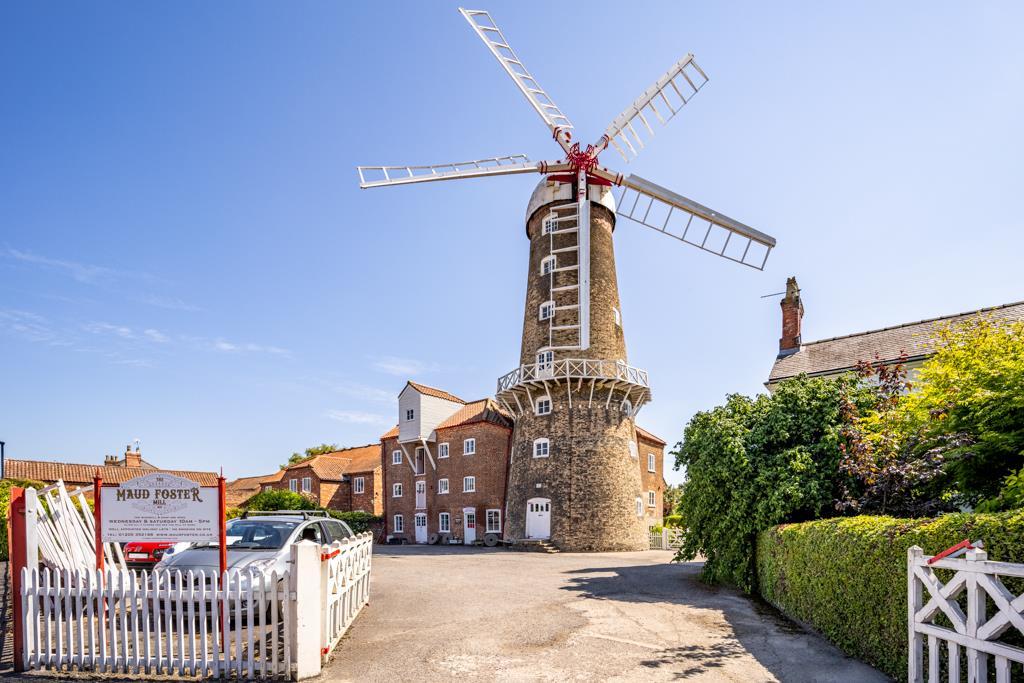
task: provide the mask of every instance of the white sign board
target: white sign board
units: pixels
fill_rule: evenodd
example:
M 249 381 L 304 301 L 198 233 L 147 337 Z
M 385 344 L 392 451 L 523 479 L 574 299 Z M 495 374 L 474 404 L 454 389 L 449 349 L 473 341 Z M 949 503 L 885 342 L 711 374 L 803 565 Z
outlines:
M 116 542 L 139 541 L 198 541 L 215 540 L 219 537 L 218 516 L 218 489 L 214 487 L 201 487 L 192 480 L 161 472 L 152 472 L 122 483 L 119 487 L 103 486 L 101 492 L 101 531 L 103 540 Z

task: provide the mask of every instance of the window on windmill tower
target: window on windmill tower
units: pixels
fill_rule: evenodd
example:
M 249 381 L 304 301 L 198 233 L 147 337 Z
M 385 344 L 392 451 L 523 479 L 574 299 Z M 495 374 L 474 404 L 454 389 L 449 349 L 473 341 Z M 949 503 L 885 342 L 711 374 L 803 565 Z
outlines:
M 535 414 L 541 416 L 550 414 L 552 411 L 552 403 L 550 397 L 545 396 L 537 399 L 535 410 Z
M 550 452 L 550 443 L 548 438 L 539 438 L 533 441 L 533 458 L 545 458 L 549 456 Z
M 621 409 L 623 413 L 627 416 L 632 416 L 633 407 L 631 402 L 627 399 L 622 402 Z
M 621 318 L 621 313 L 619 308 L 615 307 L 613 308 L 615 324 L 620 327 L 622 323 Z
M 553 351 L 547 349 L 546 351 L 542 351 L 537 354 L 537 371 L 548 371 L 552 369 L 553 359 Z
M 542 235 L 547 235 L 556 230 L 557 228 L 557 220 L 554 215 L 550 215 L 545 218 L 542 224 Z
M 541 260 L 541 275 L 549 275 L 556 267 L 556 256 L 550 255 Z
M 555 303 L 552 301 L 546 301 L 539 306 L 539 316 L 540 320 L 548 320 L 554 317 L 555 313 Z

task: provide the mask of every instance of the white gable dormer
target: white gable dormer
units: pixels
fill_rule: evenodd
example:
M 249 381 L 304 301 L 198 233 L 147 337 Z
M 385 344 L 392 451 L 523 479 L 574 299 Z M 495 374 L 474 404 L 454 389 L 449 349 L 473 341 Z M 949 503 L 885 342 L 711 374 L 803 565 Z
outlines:
M 464 406 L 465 404 L 459 401 L 425 392 L 410 381 L 399 395 L 399 442 L 407 442 L 433 439 L 433 433 L 437 426 Z M 436 394 L 444 394 L 438 390 Z

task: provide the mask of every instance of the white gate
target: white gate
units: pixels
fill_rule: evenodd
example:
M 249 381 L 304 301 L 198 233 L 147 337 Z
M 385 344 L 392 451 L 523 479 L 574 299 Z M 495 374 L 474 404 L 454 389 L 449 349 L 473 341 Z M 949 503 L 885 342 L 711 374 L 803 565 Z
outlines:
M 1012 663 L 1024 664 L 1024 650 L 997 640 L 1012 627 L 1024 635 L 1024 595 L 1015 595 L 1006 588 L 1000 577 L 1024 578 L 1024 565 L 989 561 L 985 551 L 976 549 L 968 550 L 965 559 L 947 558 L 931 561 L 918 546 L 909 547 L 907 561 L 909 650 L 908 679 L 916 683 L 924 680 L 924 641 L 927 636 L 929 683 L 937 683 L 940 678 L 940 658 L 946 658 L 949 681 L 959 681 L 961 677 L 961 655 L 965 656 L 968 682 L 987 682 L 990 669 L 994 670 L 996 683 L 1010 683 Z M 937 568 L 954 572 L 944 584 L 936 574 Z M 986 613 L 989 600 L 995 607 L 995 614 Z M 961 593 L 966 599 L 966 614 L 961 604 Z
M 683 540 L 683 530 L 681 529 L 664 527 L 661 532 L 650 531 L 650 549 L 655 550 L 677 550 L 682 546 Z
M 290 676 L 291 646 L 288 624 L 291 606 L 288 574 L 231 571 L 221 576 L 199 572 L 153 572 L 29 569 L 22 569 L 21 602 L 24 616 L 24 669 L 72 670 L 126 674 L 171 674 L 206 677 L 272 678 Z
M 333 650 L 360 611 L 369 601 L 370 576 L 373 538 L 371 533 L 367 532 L 354 539 L 336 542 L 329 546 L 321 556 L 325 612 L 323 623 L 322 651 L 325 657 Z

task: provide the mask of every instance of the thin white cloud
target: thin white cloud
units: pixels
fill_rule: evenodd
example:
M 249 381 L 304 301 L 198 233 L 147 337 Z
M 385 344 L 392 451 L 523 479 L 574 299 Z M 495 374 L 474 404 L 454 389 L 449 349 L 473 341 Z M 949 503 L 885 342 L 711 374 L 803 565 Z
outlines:
M 57 346 L 68 346 L 72 343 L 65 339 L 52 328 L 44 317 L 29 311 L 14 309 L 0 309 L 0 329 L 25 339 L 31 342 Z
M 436 371 L 438 368 L 436 364 L 432 363 L 428 363 L 415 359 L 392 356 L 382 356 L 376 358 L 373 362 L 373 366 L 380 371 L 396 376 L 405 377 L 422 374 L 426 372 Z
M 327 385 L 334 391 L 340 394 L 364 401 L 370 401 L 384 403 L 390 403 L 397 400 L 397 395 L 395 390 L 386 390 L 357 383 L 345 382 Z
M 217 338 L 211 342 L 212 348 L 219 351 L 232 353 L 237 352 L 262 353 L 292 357 L 289 350 L 276 346 L 251 343 L 245 343 L 231 342 L 221 338 Z M 200 337 L 198 341 L 202 341 Z
M 136 298 L 136 300 L 142 303 L 167 310 L 184 311 L 189 312 L 202 310 L 197 306 L 195 306 L 175 297 L 167 297 L 156 295 L 143 295 Z
M 83 326 L 84 330 L 93 334 L 110 334 L 125 339 L 135 339 L 137 334 L 130 328 L 125 326 L 115 325 L 104 322 L 92 322 Z
M 22 262 L 54 270 L 63 271 L 79 282 L 91 284 L 114 275 L 114 271 L 105 267 L 73 261 L 51 258 L 25 251 L 9 248 L 4 253 L 9 257 Z
M 147 338 L 158 343 L 166 343 L 170 341 L 168 336 L 155 329 L 150 328 L 143 331 L 143 335 Z
M 378 414 L 361 411 L 341 410 L 330 410 L 326 413 L 328 418 L 341 422 L 355 424 L 382 425 L 388 425 L 391 421 L 386 416 Z

